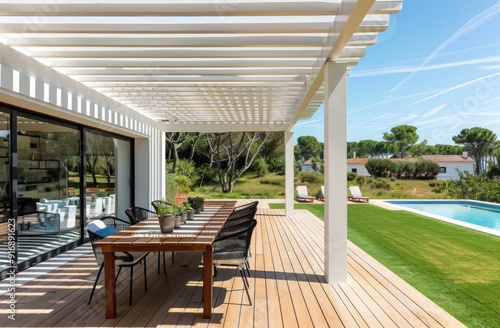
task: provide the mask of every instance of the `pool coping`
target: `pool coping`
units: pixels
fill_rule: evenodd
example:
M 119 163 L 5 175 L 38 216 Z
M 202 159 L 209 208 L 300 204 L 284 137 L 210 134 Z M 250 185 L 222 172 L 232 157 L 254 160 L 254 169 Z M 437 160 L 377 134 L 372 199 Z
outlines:
M 388 202 L 391 201 L 412 201 L 412 199 L 380 199 L 378 200 L 372 200 L 372 203 L 378 205 L 382 205 L 382 207 L 393 207 L 394 210 L 403 210 L 417 214 L 436 219 L 468 228 L 482 232 L 500 237 L 500 231 L 491 228 L 483 227 L 478 225 L 465 222 L 443 216 L 435 214 L 425 212 L 409 208 Z M 431 200 L 427 199 L 423 200 L 418 199 L 414 199 L 414 201 L 427 201 L 434 202 L 432 201 L 462 202 L 466 201 L 481 204 L 492 204 L 497 205 L 500 209 L 500 205 L 493 203 L 486 202 L 482 201 L 462 199 L 456 199 L 452 200 L 448 199 L 435 199 Z

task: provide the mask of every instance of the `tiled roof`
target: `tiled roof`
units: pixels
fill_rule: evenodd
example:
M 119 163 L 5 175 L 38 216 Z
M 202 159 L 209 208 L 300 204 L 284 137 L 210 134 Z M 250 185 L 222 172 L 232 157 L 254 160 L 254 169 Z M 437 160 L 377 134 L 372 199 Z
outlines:
M 304 162 L 300 165 L 312 165 L 312 161 L 310 160 L 308 160 Z M 320 162 L 316 162 L 317 165 L 322 165 L 324 164 Z
M 469 157 L 465 157 L 461 155 L 423 155 L 422 157 L 426 160 L 430 160 L 436 162 L 457 162 L 470 163 L 474 163 L 473 159 Z
M 435 162 L 453 162 L 472 163 L 475 161 L 469 157 L 464 157 L 461 155 L 423 155 L 422 158 L 428 160 Z M 370 158 L 351 158 L 347 160 L 347 164 L 360 164 L 365 165 Z M 393 162 L 398 162 L 402 161 L 409 162 L 417 162 L 420 158 L 391 158 L 390 160 Z

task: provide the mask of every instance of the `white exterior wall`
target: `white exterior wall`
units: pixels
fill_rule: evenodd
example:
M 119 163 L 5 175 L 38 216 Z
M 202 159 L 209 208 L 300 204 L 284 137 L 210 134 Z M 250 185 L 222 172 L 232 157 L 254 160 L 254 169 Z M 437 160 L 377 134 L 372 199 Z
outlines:
M 301 171 L 304 172 L 313 172 L 312 165 L 310 164 L 304 164 L 306 165 L 301 165 Z
M 462 172 L 467 171 L 472 174 L 474 173 L 473 168 L 473 163 L 460 163 L 454 162 L 448 163 L 438 162 L 439 166 L 442 167 L 446 167 L 446 173 L 441 173 L 437 175 L 437 179 L 442 180 L 455 180 L 459 179 L 459 177 L 458 172 L 455 170 L 458 169 Z
M 135 185 L 136 205 L 149 208 L 152 200 L 165 198 L 165 182 L 165 146 L 164 133 L 157 122 L 133 110 L 47 66 L 5 45 L 0 43 L 0 103 L 22 108 L 35 112 L 59 118 L 67 121 L 89 126 L 135 139 Z
M 367 170 L 365 166 L 366 165 L 360 164 L 347 164 L 347 172 L 353 172 L 352 169 L 357 169 L 357 174 L 360 175 L 370 175 Z

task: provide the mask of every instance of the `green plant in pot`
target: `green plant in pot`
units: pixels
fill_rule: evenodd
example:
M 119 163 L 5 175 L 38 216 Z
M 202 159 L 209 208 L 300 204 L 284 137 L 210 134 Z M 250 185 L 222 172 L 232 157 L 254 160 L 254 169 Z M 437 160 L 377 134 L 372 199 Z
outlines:
M 191 205 L 187 202 L 185 202 L 184 208 L 185 206 L 187 216 L 187 220 L 193 220 L 195 212 L 195 211 Z
M 181 219 L 181 221 L 183 224 L 186 223 L 187 219 L 187 210 L 185 206 L 184 205 L 180 205 Z
M 194 209 L 195 207 L 195 213 L 198 214 L 202 211 L 202 203 L 203 205 L 202 197 L 196 197 L 195 200 Z
M 160 228 L 161 232 L 164 233 L 172 232 L 174 230 L 175 224 L 175 220 L 174 211 L 172 207 L 168 207 L 162 204 L 160 204 L 157 211 Z
M 181 226 L 182 219 L 181 216 L 182 216 L 181 207 L 180 205 L 174 205 L 173 208 L 174 213 L 175 217 L 175 228 L 180 228 Z

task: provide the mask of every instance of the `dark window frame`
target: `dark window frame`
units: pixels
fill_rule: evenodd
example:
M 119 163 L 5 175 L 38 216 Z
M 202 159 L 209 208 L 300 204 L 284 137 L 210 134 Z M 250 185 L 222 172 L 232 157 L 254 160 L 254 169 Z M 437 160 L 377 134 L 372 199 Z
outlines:
M 90 132 L 130 142 L 130 201 L 131 207 L 134 203 L 135 199 L 135 190 L 133 182 L 135 179 L 135 155 L 134 138 L 121 135 L 111 132 L 102 130 L 82 124 L 73 123 L 66 120 L 23 108 L 14 106 L 0 102 L 0 112 L 6 113 L 10 115 L 10 130 L 11 138 L 9 141 L 9 166 L 11 187 L 10 190 L 10 217 L 14 219 L 16 224 L 16 245 L 18 242 L 18 226 L 17 196 L 18 178 L 17 173 L 18 169 L 17 150 L 17 124 L 19 116 L 69 128 L 79 131 L 80 135 L 79 145 L 80 149 L 80 186 L 81 190 L 85 190 L 86 154 L 86 146 L 85 133 Z M 80 239 L 67 245 L 40 255 L 36 257 L 43 261 L 62 252 L 72 249 L 86 242 L 84 230 L 85 220 L 80 220 Z M 36 259 L 30 260 L 20 263 L 17 262 L 17 244 L 16 246 L 15 256 L 16 260 L 15 265 L 18 271 L 25 269 L 34 264 L 39 263 Z M 81 217 L 85 217 L 86 213 L 85 199 L 85 193 L 80 192 Z M 1 280 L 10 268 L 0 272 L 0 278 Z

